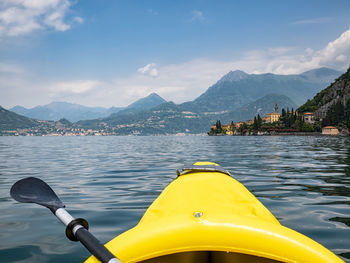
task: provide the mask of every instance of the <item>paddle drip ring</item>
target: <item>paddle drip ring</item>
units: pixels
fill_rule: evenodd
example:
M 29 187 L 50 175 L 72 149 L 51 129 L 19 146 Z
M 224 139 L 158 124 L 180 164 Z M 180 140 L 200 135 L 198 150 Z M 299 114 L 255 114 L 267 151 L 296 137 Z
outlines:
M 78 218 L 73 220 L 67 225 L 66 230 L 66 234 L 67 238 L 71 240 L 72 241 L 78 241 L 73 230 L 74 230 L 74 227 L 79 225 L 83 227 L 87 230 L 88 230 L 89 226 L 87 221 L 85 219 L 81 218 Z

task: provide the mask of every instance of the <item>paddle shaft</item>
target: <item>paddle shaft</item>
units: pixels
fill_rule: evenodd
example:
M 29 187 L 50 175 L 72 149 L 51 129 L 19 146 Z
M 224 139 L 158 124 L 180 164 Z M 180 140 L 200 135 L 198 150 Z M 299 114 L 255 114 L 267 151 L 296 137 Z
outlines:
M 86 229 L 85 229 L 83 225 L 79 224 L 75 224 L 72 228 L 73 236 L 78 240 L 99 260 L 104 263 L 122 263 L 102 244 Z M 60 208 L 55 211 L 52 211 L 61 222 L 68 227 L 75 220 L 64 208 Z

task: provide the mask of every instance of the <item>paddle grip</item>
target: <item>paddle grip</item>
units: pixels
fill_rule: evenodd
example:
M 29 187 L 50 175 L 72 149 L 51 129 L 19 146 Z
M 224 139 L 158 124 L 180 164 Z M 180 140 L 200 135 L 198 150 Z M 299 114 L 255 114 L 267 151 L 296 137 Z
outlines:
M 98 259 L 102 262 L 104 263 L 113 262 L 121 262 L 119 261 L 113 260 L 111 259 L 116 259 L 114 255 L 102 244 L 87 230 L 85 228 L 81 227 L 76 231 L 75 235 L 78 240 Z

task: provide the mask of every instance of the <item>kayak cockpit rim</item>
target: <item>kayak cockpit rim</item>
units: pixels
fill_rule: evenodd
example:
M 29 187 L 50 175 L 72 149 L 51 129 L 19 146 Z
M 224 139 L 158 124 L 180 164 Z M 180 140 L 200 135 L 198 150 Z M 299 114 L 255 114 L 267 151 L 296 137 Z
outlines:
M 217 172 L 225 174 L 231 176 L 231 175 L 228 171 L 224 169 L 220 166 L 216 164 L 208 162 L 205 162 L 205 164 L 203 164 L 199 162 L 196 163 L 192 165 L 187 165 L 176 171 L 178 177 L 182 175 L 183 175 L 195 172 Z

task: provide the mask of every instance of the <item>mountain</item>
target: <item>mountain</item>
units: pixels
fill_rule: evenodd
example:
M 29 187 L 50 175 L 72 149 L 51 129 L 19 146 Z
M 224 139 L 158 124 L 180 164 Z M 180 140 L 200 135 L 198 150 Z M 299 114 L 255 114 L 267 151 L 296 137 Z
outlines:
M 248 104 L 235 111 L 226 113 L 215 113 L 211 114 L 205 113 L 199 113 L 182 110 L 181 105 L 177 105 L 172 102 L 164 103 L 151 109 L 132 113 L 122 112 L 122 111 L 107 118 L 96 120 L 81 121 L 76 124 L 86 128 L 100 129 L 105 128 L 112 130 L 120 135 L 135 134 L 139 135 L 162 134 L 166 134 L 187 133 L 192 134 L 205 133 L 210 125 L 219 119 L 226 123 L 230 123 L 232 120 L 235 121 L 251 119 L 259 113 L 263 116 L 268 112 L 272 112 L 273 108 L 276 103 L 281 107 L 293 109 L 297 105 L 290 99 L 283 95 L 273 94 L 269 94 L 258 100 Z
M 140 99 L 133 103 L 126 107 L 128 108 L 125 109 L 139 109 L 137 110 L 149 109 L 157 106 L 161 104 L 166 103 L 166 100 L 165 100 L 157 94 L 155 93 L 151 93 L 151 94 L 144 98 Z
M 274 105 L 277 103 L 280 109 L 285 108 L 294 109 L 300 104 L 286 94 L 291 94 L 295 98 L 309 96 L 311 97 L 333 80 L 340 74 L 336 75 L 337 71 L 325 68 L 321 68 L 303 73 L 299 75 L 249 74 L 239 71 L 232 71 L 227 74 L 195 100 L 177 105 L 171 102 L 164 103 L 148 110 L 132 111 L 121 111 L 106 118 L 79 122 L 77 124 L 87 128 L 91 127 L 99 129 L 106 128 L 121 134 L 139 134 L 143 135 L 154 134 L 193 133 L 203 133 L 207 131 L 211 124 L 220 119 L 224 123 L 229 123 L 232 121 L 242 121 L 254 118 L 258 113 L 262 116 L 269 112 L 272 112 Z
M 248 120 L 252 119 L 259 114 L 261 117 L 266 115 L 266 114 L 274 111 L 275 104 L 278 105 L 280 112 L 282 108 L 287 109 L 297 109 L 297 104 L 288 97 L 284 95 L 278 94 L 269 94 L 253 102 L 247 104 L 231 112 L 222 115 L 221 119 L 223 123 L 228 123 L 234 120 L 234 122 Z
M 235 70 L 237 71 L 231 71 L 222 77 L 217 83 L 232 82 L 236 82 L 244 79 L 248 77 L 249 75 L 243 71 L 239 70 Z
M 350 129 L 350 66 L 347 71 L 339 77 L 330 85 L 315 95 L 312 99 L 307 101 L 306 103 L 299 107 L 298 111 L 301 113 L 311 111 L 309 112 L 314 112 L 317 117 L 323 119 L 323 124 L 326 125 L 346 126 Z
M 131 104 L 126 108 L 120 107 L 102 108 L 104 107 L 90 107 L 64 102 L 53 102 L 49 104 L 43 106 L 39 106 L 29 109 L 27 109 L 21 106 L 16 106 L 10 109 L 12 111 L 16 113 L 27 117 L 36 119 L 41 120 L 49 120 L 56 121 L 60 119 L 64 118 L 72 122 L 75 122 L 81 120 L 95 119 L 107 117 L 112 114 L 114 114 L 122 110 L 125 110 L 129 112 L 134 112 L 151 108 L 160 104 L 166 102 L 165 100 L 158 95 L 152 92 L 148 97 L 140 99 L 137 101 Z
M 129 105 L 124 109 L 119 112 L 120 113 L 135 113 L 144 110 L 150 109 L 167 102 L 165 100 L 157 94 L 156 93 L 152 93 L 146 97 L 140 99 L 133 103 Z
M 88 107 L 77 104 L 75 104 L 64 102 L 53 102 L 43 106 L 37 106 L 31 109 L 27 109 L 21 106 L 16 106 L 10 109 L 12 111 L 25 116 L 28 117 L 40 120 L 51 120 L 56 121 L 60 119 L 65 118 L 73 122 L 84 119 L 91 119 L 104 117 L 108 116 L 106 112 L 108 109 L 101 107 Z M 121 109 L 116 108 L 113 112 L 116 112 Z
M 0 106 L 0 132 L 5 130 L 9 130 L 22 129 L 35 127 L 39 125 L 39 122 L 35 120 L 22 116 L 8 110 L 7 110 Z
M 0 136 L 16 135 L 29 136 L 56 135 L 54 136 L 68 135 L 95 134 L 95 132 L 86 131 L 80 127 L 63 118 L 57 121 L 36 120 L 26 117 L 5 109 L 0 106 Z
M 85 128 L 102 129 L 102 128 L 113 131 L 120 135 L 130 135 L 128 134 L 141 135 L 168 134 L 185 133 L 196 133 L 205 132 L 212 121 L 211 117 L 191 112 L 182 111 L 179 106 L 172 102 L 167 102 L 147 110 L 135 112 L 121 112 L 110 116 L 110 117 L 98 120 L 90 120 L 77 122 L 76 124 Z
M 327 82 L 331 79 L 333 78 L 334 80 L 334 76 L 338 76 L 343 73 L 342 72 L 331 69 L 324 67 L 316 69 L 307 71 L 301 74 L 300 76 L 305 78 L 306 79 L 314 81 L 321 80 Z
M 184 110 L 199 112 L 211 112 L 232 111 L 239 108 L 264 96 L 270 94 L 282 94 L 288 97 L 298 105 L 300 105 L 313 96 L 323 88 L 330 84 L 333 80 L 341 74 L 341 72 L 326 68 L 321 68 L 302 73 L 298 75 L 278 75 L 269 73 L 265 74 L 248 74 L 242 71 L 232 71 L 227 74 L 196 99 L 194 101 L 185 103 L 182 106 Z
M 297 75 L 253 74 L 248 74 L 242 71 L 232 71 L 224 76 L 195 100 L 184 103 L 178 105 L 172 102 L 166 102 L 156 94 L 152 94 L 131 104 L 127 107 L 108 116 L 87 120 L 78 121 L 71 126 L 75 129 L 103 131 L 107 134 L 118 134 L 122 135 L 133 134 L 147 135 L 151 134 L 198 133 L 206 133 L 210 125 L 220 119 L 224 124 L 233 121 L 242 121 L 253 118 L 257 113 L 262 116 L 271 111 L 276 103 L 282 108 L 295 108 L 308 98 L 313 96 L 342 73 L 326 68 L 320 68 Z M 64 112 L 56 102 L 56 107 L 42 107 L 48 111 L 54 108 L 60 113 Z M 73 105 L 65 104 L 64 103 L 65 110 Z M 71 121 L 67 116 L 60 115 L 60 119 L 64 117 Z M 69 111 L 74 112 L 74 107 Z

